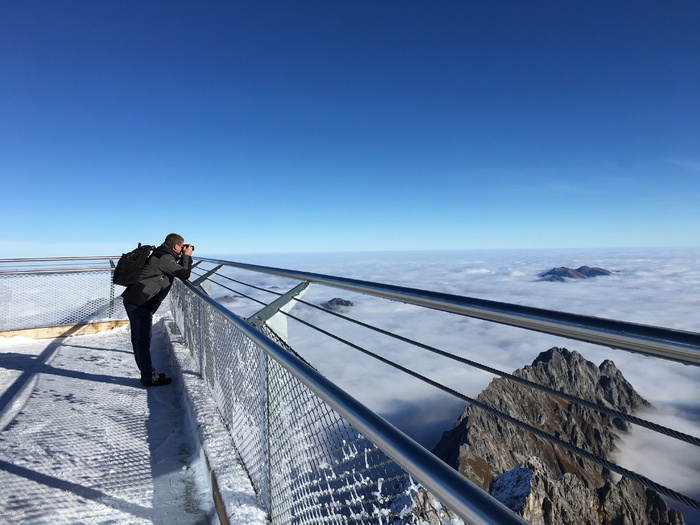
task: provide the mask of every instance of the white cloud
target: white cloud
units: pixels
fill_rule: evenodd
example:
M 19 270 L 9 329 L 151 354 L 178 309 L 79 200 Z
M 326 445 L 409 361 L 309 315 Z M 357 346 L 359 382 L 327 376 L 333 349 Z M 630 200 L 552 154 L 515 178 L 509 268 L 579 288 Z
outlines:
M 700 499 L 700 485 L 698 481 L 700 470 L 700 448 L 690 444 L 670 439 L 656 432 L 635 425 L 630 433 L 622 436 L 622 442 L 616 460 L 631 470 L 646 476 L 663 485 L 696 499 Z M 679 411 L 672 405 L 660 405 L 660 412 L 650 411 L 638 415 L 656 423 L 693 436 L 700 436 L 700 422 L 697 411 L 692 419 L 693 415 Z

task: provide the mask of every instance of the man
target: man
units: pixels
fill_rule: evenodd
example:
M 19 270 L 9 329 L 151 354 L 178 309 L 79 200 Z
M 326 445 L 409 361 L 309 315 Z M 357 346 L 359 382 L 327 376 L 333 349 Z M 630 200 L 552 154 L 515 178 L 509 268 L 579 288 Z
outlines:
M 141 272 L 140 280 L 135 284 L 128 286 L 122 295 L 125 309 L 130 320 L 132 345 L 136 362 L 141 374 L 141 382 L 145 387 L 169 385 L 172 380 L 163 373 L 156 375 L 152 365 L 150 349 L 153 316 L 168 293 L 175 277 L 185 280 L 190 278 L 193 246 L 185 244 L 182 236 L 172 233 L 166 237 L 163 244 L 154 250 Z

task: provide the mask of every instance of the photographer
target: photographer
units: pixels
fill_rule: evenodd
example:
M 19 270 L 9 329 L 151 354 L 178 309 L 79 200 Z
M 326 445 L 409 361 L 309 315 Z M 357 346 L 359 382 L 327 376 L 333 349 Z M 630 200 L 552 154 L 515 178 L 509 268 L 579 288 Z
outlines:
M 122 295 L 125 309 L 130 321 L 132 345 L 137 365 L 141 373 L 141 383 L 146 387 L 167 385 L 173 380 L 161 373 L 156 375 L 152 365 L 150 347 L 153 315 L 167 295 L 175 277 L 185 280 L 190 277 L 192 262 L 191 255 L 195 246 L 185 244 L 182 236 L 172 233 L 166 237 L 163 244 L 154 250 L 141 272 L 140 280 L 135 284 L 128 286 Z

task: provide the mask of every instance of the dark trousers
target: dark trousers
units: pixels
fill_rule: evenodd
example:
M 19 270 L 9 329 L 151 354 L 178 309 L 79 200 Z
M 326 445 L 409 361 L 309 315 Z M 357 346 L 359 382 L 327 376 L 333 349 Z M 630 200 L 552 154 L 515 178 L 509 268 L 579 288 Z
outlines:
M 152 328 L 152 322 L 153 312 L 148 308 L 136 305 L 125 299 L 123 301 L 126 312 L 130 321 L 132 346 L 137 366 L 141 372 L 141 381 L 152 380 L 154 376 L 154 371 L 151 358 L 150 347 Z

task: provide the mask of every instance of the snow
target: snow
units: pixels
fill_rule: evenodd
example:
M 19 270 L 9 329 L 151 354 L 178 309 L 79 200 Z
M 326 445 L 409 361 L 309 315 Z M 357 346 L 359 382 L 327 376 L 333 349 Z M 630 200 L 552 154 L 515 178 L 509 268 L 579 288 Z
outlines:
M 167 336 L 178 378 L 184 393 L 184 405 L 188 420 L 192 426 L 192 433 L 196 436 L 219 493 L 226 507 L 227 518 L 232 525 L 255 524 L 266 524 L 267 513 L 255 496 L 255 492 L 234 448 L 231 438 L 219 415 L 215 402 L 197 373 L 197 367 L 188 350 L 184 345 L 175 323 L 166 318 L 162 323 Z
M 219 524 L 212 496 L 211 478 L 218 486 L 232 523 L 264 523 L 265 514 L 232 450 L 228 436 L 191 368 L 186 349 L 174 341 L 171 361 L 164 317 L 154 329 L 153 356 L 156 369 L 176 378 L 170 386 L 146 389 L 141 386 L 131 350 L 128 326 L 99 334 L 36 341 L 18 337 L 0 339 L 0 523 L 120 523 Z M 199 421 L 195 417 L 207 417 L 207 422 Z
M 533 473 L 524 463 L 494 478 L 490 492 L 493 496 L 510 508 L 516 511 L 520 511 L 525 504 L 527 496 L 531 493 L 531 481 Z

